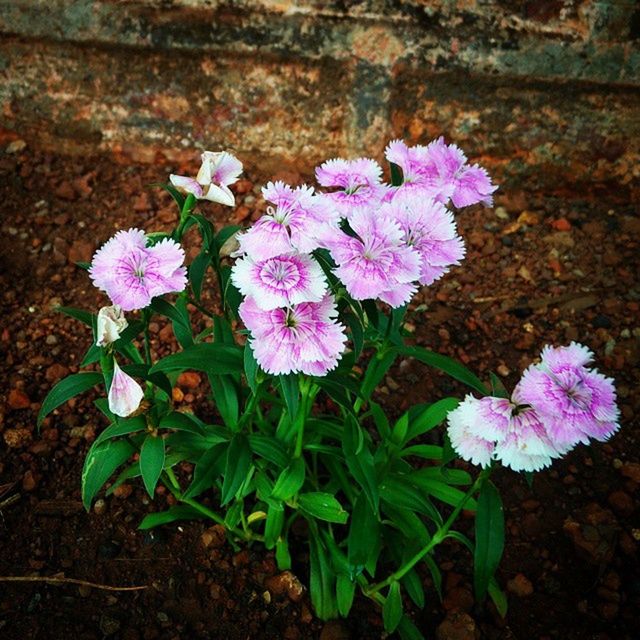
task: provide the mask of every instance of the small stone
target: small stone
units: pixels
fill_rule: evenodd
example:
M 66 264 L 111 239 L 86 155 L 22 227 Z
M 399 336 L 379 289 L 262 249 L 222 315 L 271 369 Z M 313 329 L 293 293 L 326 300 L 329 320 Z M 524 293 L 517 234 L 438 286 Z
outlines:
M 77 199 L 77 194 L 72 185 L 69 181 L 62 181 L 54 191 L 54 195 L 62 199 L 66 200 L 73 201 Z
M 54 334 L 50 334 L 46 336 L 45 342 L 48 346 L 52 346 L 57 344 L 58 342 L 58 338 Z
M 24 491 L 29 492 L 33 491 L 37 486 L 37 479 L 32 472 L 33 471 L 27 470 L 24 475 L 22 482 L 22 487 Z
M 29 398 L 22 390 L 16 389 L 11 389 L 8 395 L 8 404 L 11 409 L 16 410 L 29 408 L 31 403 Z
M 162 623 L 166 623 L 170 620 L 169 619 L 168 615 L 164 612 L 158 612 L 157 615 L 157 619 Z
M 199 386 L 201 382 L 201 378 L 199 374 L 195 372 L 190 371 L 186 371 L 179 375 L 177 381 L 177 385 L 184 388 L 191 389 L 195 389 Z
M 173 389 L 172 387 L 172 398 L 174 402 L 178 403 L 182 402 L 184 398 L 184 394 L 182 390 L 178 387 L 174 387 Z
M 474 602 L 473 596 L 470 590 L 462 586 L 451 589 L 444 598 L 443 605 L 446 610 L 469 611 L 473 608 Z
M 280 574 L 270 577 L 265 580 L 265 585 L 273 595 L 286 595 L 294 602 L 298 602 L 302 597 L 304 593 L 304 587 L 297 577 L 291 571 L 285 571 Z
M 519 597 L 525 597 L 530 595 L 534 592 L 533 586 L 529 579 L 519 572 L 515 577 L 507 582 L 507 588 L 509 592 Z
M 129 497 L 133 491 L 133 487 L 129 484 L 123 483 L 116 488 L 113 492 L 114 496 L 121 499 L 125 499 Z
M 98 515 L 103 515 L 106 511 L 106 503 L 104 499 L 98 499 L 95 503 L 93 508 L 94 512 Z
M 551 227 L 558 231 L 570 231 L 572 227 L 571 223 L 565 218 L 560 218 L 551 222 Z
M 47 368 L 45 372 L 45 378 L 47 382 L 54 383 L 68 375 L 69 371 L 68 368 L 61 364 L 56 363 Z
M 206 549 L 210 547 L 214 549 L 222 547 L 226 541 L 226 530 L 224 526 L 217 524 L 206 530 L 201 536 L 201 542 Z
M 497 218 L 498 218 L 502 220 L 507 220 L 510 218 L 509 214 L 505 208 L 501 206 L 499 206 L 495 208 L 494 212 Z
M 503 363 L 501 363 L 497 368 L 496 370 L 499 375 L 503 377 L 506 377 L 510 375 L 510 369 Z
M 31 432 L 25 428 L 12 428 L 6 430 L 3 435 L 5 442 L 9 448 L 17 449 L 26 446 L 31 440 Z
M 450 611 L 443 622 L 436 628 L 436 636 L 437 640 L 476 640 L 481 636 L 475 622 L 471 616 L 466 613 L 458 611 Z
M 83 240 L 75 240 L 72 244 L 68 252 L 68 261 L 72 263 L 81 262 L 91 262 L 95 247 L 93 243 Z
M 14 154 L 24 150 L 27 145 L 25 141 L 21 139 L 13 140 L 5 149 L 6 154 Z

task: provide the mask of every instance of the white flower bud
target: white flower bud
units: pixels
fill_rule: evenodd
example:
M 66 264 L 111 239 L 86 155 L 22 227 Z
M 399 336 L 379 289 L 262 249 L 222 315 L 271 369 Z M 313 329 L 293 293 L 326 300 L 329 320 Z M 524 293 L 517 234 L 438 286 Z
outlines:
M 101 308 L 98 314 L 97 321 L 97 346 L 105 346 L 117 340 L 122 332 L 128 325 L 128 323 L 120 307 L 116 305 Z

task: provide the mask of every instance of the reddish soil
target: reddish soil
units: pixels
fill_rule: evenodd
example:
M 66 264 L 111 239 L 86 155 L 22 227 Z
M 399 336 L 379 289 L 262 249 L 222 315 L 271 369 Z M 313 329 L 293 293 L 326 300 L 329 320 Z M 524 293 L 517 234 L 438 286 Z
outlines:
M 146 188 L 180 167 L 127 165 L 110 158 L 78 159 L 25 150 L 0 154 L 0 193 L 3 213 L 0 246 L 2 323 L 0 347 L 3 402 L 0 406 L 0 576 L 64 576 L 115 586 L 148 585 L 143 592 L 110 592 L 69 585 L 0 582 L 0 637 L 8 640 L 53 638 L 146 640 L 184 638 L 362 639 L 384 637 L 380 613 L 361 598 L 347 621 L 325 624 L 313 616 L 307 594 L 301 594 L 293 577 L 279 575 L 272 554 L 257 546 L 235 549 L 201 521 L 178 524 L 145 533 L 135 528 L 146 512 L 166 508 L 169 498 L 160 492 L 151 505 L 138 482 L 85 513 L 79 500 L 80 474 L 86 449 L 105 424 L 88 395 L 68 403 L 48 419 L 39 434 L 34 425 L 40 402 L 53 383 L 76 368 L 91 338 L 80 324 L 53 311 L 59 303 L 93 310 L 107 301 L 73 262 L 91 259 L 92 252 L 119 228 L 169 229 L 176 217 L 167 194 Z M 530 489 L 522 476 L 502 470 L 498 475 L 507 517 L 507 547 L 498 578 L 509 593 L 509 615 L 502 621 L 491 606 L 479 607 L 473 602 L 468 552 L 456 545 L 444 546 L 437 554 L 444 573 L 444 602 L 440 602 L 426 573 L 427 607 L 412 614 L 425 635 L 443 640 L 484 638 L 621 640 L 640 637 L 640 573 L 638 569 L 640 460 L 638 438 L 640 347 L 640 222 L 637 209 L 623 202 L 604 203 L 576 193 L 564 200 L 506 188 L 495 209 L 470 209 L 457 216 L 469 250 L 463 265 L 415 299 L 409 319 L 419 343 L 457 357 L 482 374 L 495 369 L 509 388 L 545 344 L 579 340 L 595 350 L 600 371 L 616 378 L 624 427 L 609 443 L 579 448 L 536 477 Z M 398 412 L 408 403 L 463 392 L 460 387 L 412 362 L 400 362 L 379 394 L 391 413 Z M 251 175 L 239 187 L 239 217 L 255 215 L 260 205 L 259 188 L 265 176 Z M 294 572 L 305 583 L 307 558 L 303 538 L 295 545 Z M 202 408 L 204 388 L 184 384 L 181 401 Z M 154 326 L 154 349 L 166 348 L 168 332 L 161 323 Z M 473 521 L 468 517 L 460 526 L 469 530 Z

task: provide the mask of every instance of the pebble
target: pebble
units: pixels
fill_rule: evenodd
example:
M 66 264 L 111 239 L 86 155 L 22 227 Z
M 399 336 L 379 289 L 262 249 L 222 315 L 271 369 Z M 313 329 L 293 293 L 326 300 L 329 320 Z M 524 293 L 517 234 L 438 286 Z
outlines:
M 103 614 L 100 618 L 99 627 L 101 632 L 106 636 L 112 635 L 118 632 L 120 628 L 121 624 L 118 620 L 110 616 Z
M 512 593 L 518 597 L 525 597 L 531 595 L 534 591 L 532 583 L 527 577 L 520 573 L 518 573 L 515 577 L 507 582 L 507 588 L 510 593 Z
M 304 587 L 298 578 L 291 571 L 285 571 L 277 575 L 273 576 L 267 578 L 264 583 L 268 590 L 275 596 L 286 595 L 294 602 L 300 601 L 304 593 Z
M 505 377 L 509 376 L 511 372 L 509 368 L 503 363 L 500 363 L 496 369 L 497 372 L 500 376 Z
M 450 611 L 443 622 L 436 628 L 436 636 L 437 640 L 478 640 L 480 633 L 478 628 L 472 617 L 466 613 L 458 611 Z
M 634 482 L 640 484 L 640 463 L 628 462 L 630 463 L 623 463 L 619 461 L 620 465 L 615 468 L 619 468 L 620 472 L 624 477 L 628 478 Z
M 37 478 L 32 472 L 31 470 L 27 470 L 23 477 L 22 484 L 23 491 L 30 492 L 36 488 L 38 483 Z
M 8 154 L 16 154 L 25 149 L 27 145 L 25 141 L 21 139 L 17 139 L 8 144 L 4 151 Z
M 93 508 L 94 512 L 98 515 L 103 515 L 106 511 L 107 506 L 105 500 L 103 499 L 98 499 L 95 503 Z
M 22 390 L 16 389 L 11 389 L 8 395 L 8 404 L 11 409 L 16 410 L 29 408 L 31 403 L 29 397 Z
M 219 524 L 217 524 L 204 531 L 201 535 L 201 542 L 205 549 L 210 547 L 214 549 L 222 547 L 226 541 L 226 530 L 224 526 Z
M 184 388 L 191 389 L 196 389 L 200 385 L 201 381 L 201 377 L 197 372 L 187 371 L 180 374 L 177 380 L 177 385 Z
M 621 490 L 618 490 L 611 493 L 608 498 L 608 502 L 615 512 L 622 516 L 628 516 L 632 514 L 635 508 L 633 499 L 625 492 Z

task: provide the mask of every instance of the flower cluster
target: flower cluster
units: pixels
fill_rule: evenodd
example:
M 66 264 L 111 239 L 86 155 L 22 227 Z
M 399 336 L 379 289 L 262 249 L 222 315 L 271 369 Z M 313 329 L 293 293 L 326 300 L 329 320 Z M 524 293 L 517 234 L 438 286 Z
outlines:
M 309 365 L 298 341 L 305 339 L 306 328 L 315 321 L 319 335 L 325 333 L 336 319 L 325 311 L 336 307 L 331 298 L 327 299 L 327 280 L 312 253 L 317 249 L 328 250 L 334 263 L 333 272 L 354 300 L 379 299 L 393 307 L 399 307 L 408 303 L 420 284 L 430 285 L 464 257 L 465 250 L 453 217 L 445 205 L 463 206 L 479 202 L 490 204 L 494 188 L 483 168 L 467 165 L 465 156 L 458 148 L 439 139 L 424 147 L 408 147 L 400 141 L 392 142 L 387 149 L 387 159 L 402 168 L 404 181 L 399 187 L 383 183 L 381 165 L 369 158 L 328 160 L 315 169 L 317 181 L 326 190 L 319 192 L 308 186 L 292 187 L 281 182 L 270 182 L 263 189 L 264 198 L 269 204 L 266 214 L 237 238 L 239 248 L 234 255 L 239 258 L 232 270 L 232 281 L 247 299 L 240 309 L 241 317 L 251 332 L 254 351 L 261 366 L 270 373 L 284 373 L 309 370 Z M 336 351 L 330 357 L 321 350 L 314 354 L 315 369 L 324 373 L 336 364 Z M 268 326 L 269 343 L 289 351 L 276 359 L 261 346 Z M 326 347 L 343 348 L 344 340 L 328 340 Z M 324 304 L 311 314 L 312 305 Z
M 532 365 L 526 370 L 509 399 L 488 396 L 481 399 L 468 395 L 460 405 L 448 414 L 448 434 L 454 448 L 462 458 L 483 466 L 488 466 L 493 458 L 516 471 L 536 471 L 551 464 L 551 460 L 564 454 L 580 443 L 587 443 L 590 438 L 602 441 L 607 440 L 619 427 L 615 391 L 612 380 L 587 367 L 593 358 L 592 352 L 573 341 L 568 347 L 544 347 L 540 364 Z
M 267 372 L 275 375 L 302 372 L 314 375 L 324 375 L 336 366 L 346 342 L 344 327 L 336 321 L 337 311 L 333 296 L 329 293 L 327 279 L 320 265 L 311 253 L 320 246 L 320 238 L 337 231 L 339 215 L 327 200 L 315 193 L 313 188 L 305 186 L 293 188 L 279 181 L 268 183 L 262 190 L 264 198 L 270 203 L 266 213 L 249 229 L 238 236 L 239 249 L 234 255 L 239 257 L 232 269 L 232 282 L 246 298 L 239 308 L 240 317 L 252 335 L 250 343 L 258 363 Z

